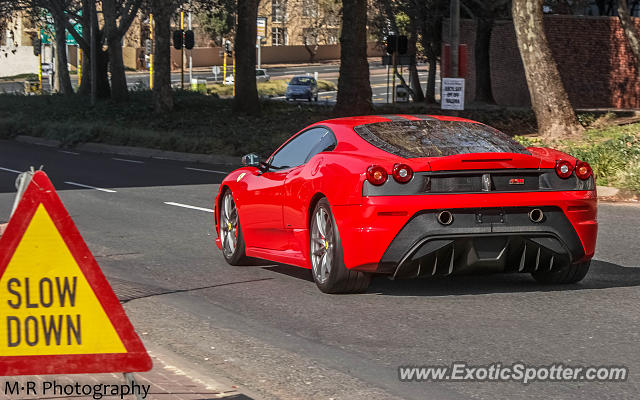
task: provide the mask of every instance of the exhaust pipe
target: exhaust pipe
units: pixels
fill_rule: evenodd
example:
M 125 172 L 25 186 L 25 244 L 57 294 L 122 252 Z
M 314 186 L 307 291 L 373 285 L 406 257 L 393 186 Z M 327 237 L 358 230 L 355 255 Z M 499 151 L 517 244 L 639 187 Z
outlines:
M 444 210 L 446 211 L 441 211 L 437 216 L 437 218 L 438 222 L 442 225 L 450 225 L 453 221 L 454 218 L 452 213 L 449 211 Z
M 535 223 L 537 223 L 541 222 L 544 218 L 544 214 L 542 210 L 537 208 L 532 210 L 528 213 L 530 220 Z

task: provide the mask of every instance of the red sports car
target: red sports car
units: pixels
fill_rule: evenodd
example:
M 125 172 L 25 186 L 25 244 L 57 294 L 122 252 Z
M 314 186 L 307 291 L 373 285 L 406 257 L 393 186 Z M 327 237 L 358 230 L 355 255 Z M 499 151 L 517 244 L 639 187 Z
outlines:
M 592 171 L 587 163 L 553 149 L 536 147 L 526 148 L 496 129 L 467 119 L 425 115 L 383 115 L 333 119 L 316 123 L 295 134 L 263 162 L 255 153 L 243 156 L 243 167 L 230 173 L 221 184 L 215 204 L 217 243 L 229 265 L 243 264 L 251 257 L 309 268 L 319 289 L 328 293 L 360 292 L 366 290 L 373 274 L 387 275 L 394 278 L 424 277 L 474 272 L 526 272 L 542 283 L 575 283 L 584 278 L 594 254 L 597 232 L 597 199 Z

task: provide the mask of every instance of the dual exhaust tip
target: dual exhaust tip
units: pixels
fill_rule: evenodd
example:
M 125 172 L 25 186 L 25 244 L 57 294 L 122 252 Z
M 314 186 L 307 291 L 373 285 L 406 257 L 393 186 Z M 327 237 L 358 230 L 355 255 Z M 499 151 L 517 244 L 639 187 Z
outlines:
M 453 214 L 449 210 L 445 210 L 437 213 L 437 220 L 441 225 L 445 226 L 449 225 L 453 222 L 454 218 Z M 540 209 L 536 208 L 531 210 L 528 214 L 530 221 L 534 223 L 539 223 L 543 221 L 545 217 L 544 212 Z

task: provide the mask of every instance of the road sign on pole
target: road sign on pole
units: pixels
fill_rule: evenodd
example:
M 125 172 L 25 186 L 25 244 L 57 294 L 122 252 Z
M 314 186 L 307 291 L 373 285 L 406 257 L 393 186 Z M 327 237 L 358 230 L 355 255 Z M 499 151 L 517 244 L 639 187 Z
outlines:
M 442 78 L 441 87 L 441 109 L 456 110 L 464 110 L 465 79 L 461 78 Z
M 152 362 L 123 309 L 55 191 L 45 172 L 36 171 L 0 240 L 0 327 L 0 372 L 1 376 L 146 371 L 152 368 Z

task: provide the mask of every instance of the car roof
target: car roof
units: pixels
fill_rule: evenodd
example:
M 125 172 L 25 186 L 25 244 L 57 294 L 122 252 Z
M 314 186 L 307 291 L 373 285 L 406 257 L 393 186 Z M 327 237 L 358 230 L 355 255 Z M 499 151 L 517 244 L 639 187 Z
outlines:
M 379 115 L 375 115 L 357 116 L 336 118 L 318 122 L 317 125 L 334 125 L 346 128 L 354 128 L 361 125 L 384 122 L 401 121 L 439 120 L 440 121 L 452 121 L 472 123 L 479 123 L 479 122 L 464 118 L 440 115 L 414 114 L 381 114 Z

